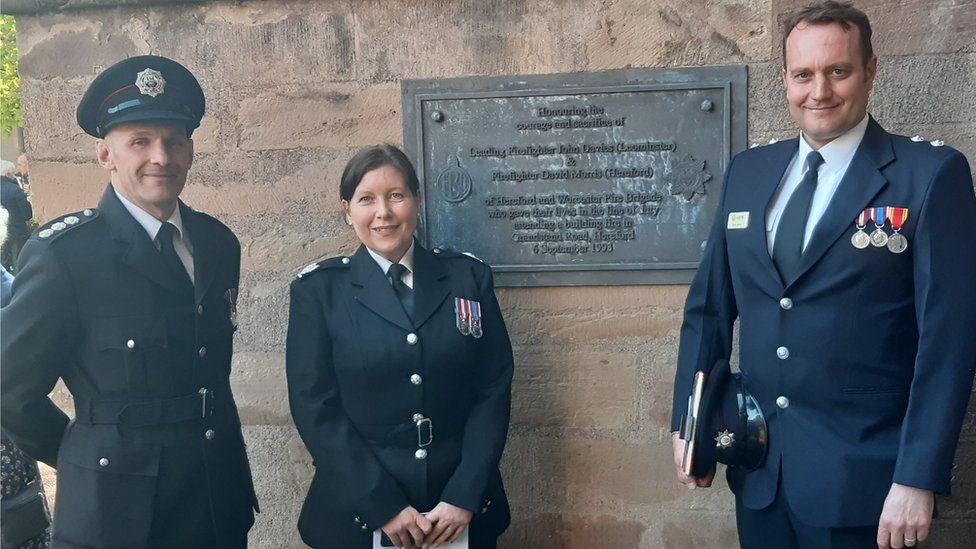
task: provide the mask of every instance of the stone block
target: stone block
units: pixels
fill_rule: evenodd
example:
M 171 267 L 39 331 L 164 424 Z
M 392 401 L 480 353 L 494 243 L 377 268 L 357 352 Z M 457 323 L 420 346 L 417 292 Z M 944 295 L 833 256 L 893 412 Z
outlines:
M 231 380 L 231 386 L 234 393 L 242 423 L 251 426 L 259 425 L 264 426 L 268 425 L 281 426 L 292 424 L 289 407 L 285 371 L 285 358 L 283 353 L 251 352 L 239 352 L 234 353 Z
M 587 46 L 588 69 L 593 70 L 633 67 L 666 67 L 739 64 L 767 60 L 770 54 L 769 0 L 743 0 L 705 3 L 695 2 L 680 3 L 661 1 L 624 0 L 606 3 L 585 15 L 588 23 L 584 40 Z
M 421 78 L 475 75 L 525 74 L 575 71 L 585 69 L 585 47 L 582 36 L 586 13 L 593 11 L 587 2 L 547 0 L 532 3 L 512 2 L 505 0 L 463 0 L 455 2 L 416 2 L 408 0 L 371 0 L 356 3 L 355 31 L 357 50 L 357 75 L 360 80 L 379 82 L 397 81 L 401 78 Z
M 399 85 L 385 84 L 366 87 L 358 84 L 330 83 L 317 83 L 313 85 L 286 85 L 260 89 L 258 93 L 241 98 L 236 114 L 238 130 L 238 147 L 245 150 L 257 150 L 303 148 L 358 148 L 386 142 L 399 143 L 402 139 Z
M 580 347 L 572 346 L 559 349 L 519 349 L 516 355 L 516 370 L 513 385 L 513 424 L 540 427 L 619 429 L 631 427 L 637 418 L 637 371 L 634 354 L 626 352 L 614 352 L 592 346 Z
M 924 2 L 906 2 L 898 0 L 860 0 L 855 5 L 867 14 L 871 22 L 873 36 L 872 44 L 876 54 L 901 56 L 917 54 L 937 53 L 976 52 L 976 12 L 968 0 L 939 0 Z M 810 4 L 810 0 L 772 0 L 772 10 L 774 14 L 777 56 L 781 50 L 782 23 L 790 12 L 797 11 Z
M 92 162 L 83 164 L 61 162 L 31 161 L 31 178 L 32 202 L 35 219 L 42 223 L 49 221 L 60 215 L 96 207 L 108 184 L 109 174 L 94 162 L 94 143 L 92 143 Z

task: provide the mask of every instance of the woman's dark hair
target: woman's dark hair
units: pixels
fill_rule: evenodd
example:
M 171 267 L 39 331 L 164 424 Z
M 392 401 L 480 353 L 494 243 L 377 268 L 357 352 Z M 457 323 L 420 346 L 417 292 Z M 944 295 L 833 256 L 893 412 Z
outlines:
M 869 20 L 866 14 L 853 6 L 851 2 L 840 2 L 828 0 L 818 4 L 811 5 L 787 18 L 784 23 L 782 36 L 784 65 L 785 67 L 786 43 L 788 37 L 794 28 L 801 23 L 809 25 L 826 25 L 834 23 L 839 24 L 845 31 L 849 31 L 853 26 L 859 30 L 861 54 L 864 66 L 868 65 L 874 56 L 872 44 L 872 31 Z
M 407 156 L 396 146 L 389 144 L 383 144 L 361 150 L 348 162 L 343 171 L 340 183 L 340 199 L 347 201 L 351 200 L 364 175 L 373 170 L 386 166 L 390 166 L 399 170 L 405 176 L 408 189 L 416 197 L 419 192 L 419 181 L 414 168 Z

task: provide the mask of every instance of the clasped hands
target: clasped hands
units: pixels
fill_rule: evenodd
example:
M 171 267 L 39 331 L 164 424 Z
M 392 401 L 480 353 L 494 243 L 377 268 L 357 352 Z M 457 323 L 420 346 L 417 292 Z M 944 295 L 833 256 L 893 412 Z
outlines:
M 437 547 L 442 544 L 456 541 L 470 523 L 473 516 L 472 512 L 441 501 L 425 516 L 411 506 L 406 507 L 396 516 L 383 526 L 382 530 L 397 547 L 415 547 L 420 546 L 426 549 L 430 547 Z

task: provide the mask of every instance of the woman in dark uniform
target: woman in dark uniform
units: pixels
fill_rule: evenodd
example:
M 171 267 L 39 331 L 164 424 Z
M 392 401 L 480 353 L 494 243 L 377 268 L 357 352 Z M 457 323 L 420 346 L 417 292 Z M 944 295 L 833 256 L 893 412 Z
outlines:
M 469 546 L 473 549 L 491 548 L 510 521 L 509 509 L 498 467 L 509 425 L 513 361 L 510 341 L 493 290 L 491 268 L 471 256 L 435 249 L 428 251 L 414 239 L 420 208 L 419 186 L 414 167 L 399 149 L 387 144 L 363 150 L 348 162 L 339 185 L 344 215 L 362 243 L 355 255 L 329 259 L 306 267 L 292 285 L 287 347 L 287 371 L 291 412 L 317 469 L 297 525 L 304 541 L 315 548 L 370 548 L 374 530 L 381 529 L 397 546 L 436 545 L 457 539 L 470 527 Z

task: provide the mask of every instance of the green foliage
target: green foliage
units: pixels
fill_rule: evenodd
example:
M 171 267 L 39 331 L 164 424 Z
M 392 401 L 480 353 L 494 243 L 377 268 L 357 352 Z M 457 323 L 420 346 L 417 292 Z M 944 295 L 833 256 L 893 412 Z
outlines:
M 4 136 L 9 136 L 14 128 L 22 125 L 22 117 L 20 105 L 20 83 L 18 71 L 18 53 L 16 39 L 16 26 L 13 16 L 0 15 L 0 129 Z

